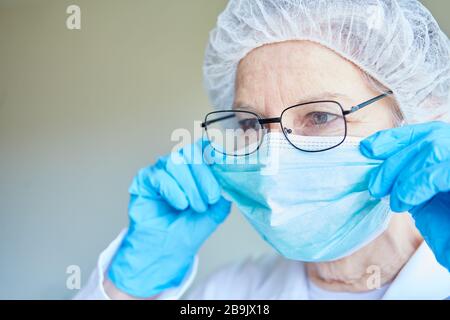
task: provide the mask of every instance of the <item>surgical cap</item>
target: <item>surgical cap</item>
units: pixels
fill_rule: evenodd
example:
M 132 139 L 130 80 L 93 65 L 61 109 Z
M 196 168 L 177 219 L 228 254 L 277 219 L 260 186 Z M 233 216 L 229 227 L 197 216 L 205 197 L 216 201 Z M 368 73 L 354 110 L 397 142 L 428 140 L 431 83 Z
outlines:
M 423 122 L 438 119 L 450 121 L 449 91 L 450 81 L 450 60 L 449 39 L 440 29 L 432 15 L 422 4 L 415 0 L 230 0 L 226 8 L 218 18 L 216 28 L 211 31 L 203 68 L 205 86 L 212 104 L 217 108 L 229 108 L 233 105 L 236 73 L 239 61 L 248 54 L 251 50 L 266 44 L 292 40 L 307 40 L 316 42 L 334 51 L 355 64 L 373 78 L 393 92 L 406 123 Z

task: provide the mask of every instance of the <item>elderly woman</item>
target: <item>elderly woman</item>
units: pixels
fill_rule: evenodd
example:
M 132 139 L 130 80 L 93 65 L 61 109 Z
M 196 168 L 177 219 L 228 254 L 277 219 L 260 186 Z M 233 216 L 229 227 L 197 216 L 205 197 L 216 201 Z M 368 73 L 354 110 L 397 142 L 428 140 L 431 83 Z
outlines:
M 196 254 L 200 246 L 226 217 L 233 201 L 257 231 L 280 254 L 252 259 L 224 268 L 190 291 L 189 299 L 404 299 L 410 298 L 443 299 L 450 296 L 450 275 L 442 265 L 449 267 L 450 167 L 449 42 L 429 12 L 416 0 L 323 0 L 231 0 L 211 34 L 204 65 L 205 84 L 216 111 L 208 113 L 203 124 L 207 138 L 159 160 L 156 164 L 140 171 L 130 188 L 130 226 L 101 254 L 97 269 L 77 298 L 140 298 L 161 299 L 181 297 L 192 282 L 197 266 Z M 231 129 L 232 144 L 224 138 Z

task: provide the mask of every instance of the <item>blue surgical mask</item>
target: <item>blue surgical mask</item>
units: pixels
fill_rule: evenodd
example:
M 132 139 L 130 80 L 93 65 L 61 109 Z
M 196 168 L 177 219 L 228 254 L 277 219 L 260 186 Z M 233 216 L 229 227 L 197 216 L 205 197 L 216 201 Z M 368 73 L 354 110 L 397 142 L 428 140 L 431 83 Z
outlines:
M 223 188 L 226 197 L 233 201 L 260 235 L 282 255 L 289 259 L 314 262 L 335 260 L 349 255 L 377 237 L 387 228 L 390 216 L 389 203 L 371 197 L 368 191 L 368 180 L 370 172 L 382 162 L 364 157 L 359 150 L 359 138 L 348 137 L 339 147 L 318 153 L 303 152 L 293 147 L 280 132 L 268 132 L 257 152 L 244 157 L 225 156 L 216 152 L 205 152 L 205 156 L 211 167 L 213 173 Z M 306 144 L 310 149 L 314 149 L 314 145 L 327 143 L 327 137 L 298 137 L 300 143 Z

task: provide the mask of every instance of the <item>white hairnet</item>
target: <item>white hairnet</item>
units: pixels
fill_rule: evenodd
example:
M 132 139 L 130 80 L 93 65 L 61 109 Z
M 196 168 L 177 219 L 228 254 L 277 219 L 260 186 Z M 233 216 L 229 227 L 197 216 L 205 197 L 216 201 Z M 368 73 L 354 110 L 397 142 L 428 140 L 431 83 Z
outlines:
M 442 32 L 430 12 L 416 0 L 230 0 L 225 10 L 218 18 L 217 27 L 211 31 L 204 62 L 204 81 L 211 101 L 216 108 L 231 108 L 234 98 L 234 89 L 237 66 L 240 60 L 253 49 L 265 44 L 290 40 L 308 40 L 317 42 L 333 50 L 354 63 L 379 82 L 393 91 L 397 101 L 407 123 L 422 122 L 437 119 L 448 120 L 450 115 L 449 93 L 450 79 L 450 54 L 448 37 Z

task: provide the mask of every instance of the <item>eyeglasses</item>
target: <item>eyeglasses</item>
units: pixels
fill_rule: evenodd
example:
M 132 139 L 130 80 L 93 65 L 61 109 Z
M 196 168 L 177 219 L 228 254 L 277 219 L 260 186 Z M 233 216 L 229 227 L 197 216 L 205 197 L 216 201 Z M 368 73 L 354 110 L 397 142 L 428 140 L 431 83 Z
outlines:
M 263 140 L 264 135 L 268 131 L 265 125 L 278 122 L 285 137 L 293 147 L 306 152 L 319 152 L 328 150 L 336 147 L 343 143 L 347 135 L 347 116 L 391 94 L 391 90 L 352 107 L 345 111 L 339 102 L 331 100 L 312 101 L 291 106 L 283 110 L 279 117 L 271 118 L 262 118 L 254 112 L 243 110 L 223 110 L 210 112 L 205 117 L 204 121 L 201 125 L 204 129 L 211 146 L 217 151 L 225 155 L 244 156 L 257 151 Z M 310 144 L 301 142 L 297 137 L 321 137 L 321 143 Z

